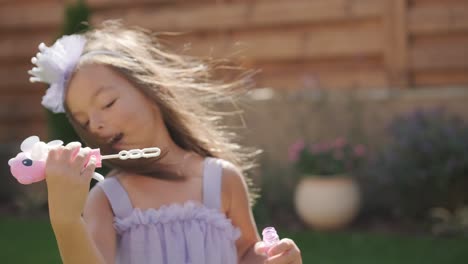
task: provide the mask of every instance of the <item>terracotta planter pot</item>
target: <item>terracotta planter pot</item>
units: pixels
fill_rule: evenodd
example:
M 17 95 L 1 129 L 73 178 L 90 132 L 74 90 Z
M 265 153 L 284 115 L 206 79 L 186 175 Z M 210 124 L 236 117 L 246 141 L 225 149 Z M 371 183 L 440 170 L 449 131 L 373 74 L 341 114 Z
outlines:
M 358 186 L 353 179 L 345 176 L 321 177 L 311 177 L 309 176 L 302 179 L 297 186 L 295 192 L 295 206 L 298 214 L 306 224 L 315 229 L 328 230 L 343 228 L 353 220 L 359 211 L 360 203 L 360 194 Z

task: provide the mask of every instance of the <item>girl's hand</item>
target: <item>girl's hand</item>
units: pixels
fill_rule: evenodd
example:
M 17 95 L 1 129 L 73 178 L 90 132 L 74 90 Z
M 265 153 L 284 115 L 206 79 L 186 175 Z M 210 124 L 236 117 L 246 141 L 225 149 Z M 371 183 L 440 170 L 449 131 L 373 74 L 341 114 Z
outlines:
M 48 194 L 49 212 L 52 223 L 66 223 L 75 222 L 81 219 L 82 214 L 89 190 L 89 185 L 95 169 L 95 160 L 91 159 L 85 168 L 86 159 L 90 151 L 89 147 L 81 150 L 81 144 L 78 142 L 70 142 L 67 146 L 54 149 L 49 151 L 45 169 Z
M 286 238 L 279 240 L 281 241 L 269 248 L 266 246 L 264 242 L 260 241 L 255 244 L 255 254 L 266 256 L 267 258 L 264 263 L 265 264 L 302 264 L 302 260 L 300 251 L 296 244 L 295 244 L 293 240 Z

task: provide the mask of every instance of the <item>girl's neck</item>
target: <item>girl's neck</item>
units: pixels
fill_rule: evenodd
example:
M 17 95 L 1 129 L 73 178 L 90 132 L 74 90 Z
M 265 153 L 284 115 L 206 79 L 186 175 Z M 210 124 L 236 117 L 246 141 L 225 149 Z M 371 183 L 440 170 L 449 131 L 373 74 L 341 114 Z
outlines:
M 168 167 L 176 173 L 183 175 L 186 168 L 191 166 L 191 161 L 198 155 L 194 152 L 183 149 L 173 142 L 170 142 L 162 151 L 166 153 L 159 162 L 164 166 Z

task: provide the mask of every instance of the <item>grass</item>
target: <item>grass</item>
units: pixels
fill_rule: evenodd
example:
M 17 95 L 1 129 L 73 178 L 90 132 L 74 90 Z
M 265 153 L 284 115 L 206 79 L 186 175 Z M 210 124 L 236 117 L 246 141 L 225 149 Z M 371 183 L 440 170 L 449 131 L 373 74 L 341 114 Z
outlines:
M 384 264 L 456 264 L 468 263 L 468 239 L 445 239 L 430 237 L 408 237 L 399 235 L 381 234 L 353 233 L 329 233 L 305 232 L 298 234 L 290 234 L 290 238 L 294 239 L 301 249 L 303 257 L 304 263 L 323 264 L 365 264 L 369 263 Z
M 9 264 L 25 264 L 34 263 L 39 264 L 46 263 L 48 264 L 61 263 L 54 235 L 51 228 L 50 223 L 46 220 L 36 220 L 4 219 L 0 219 L 0 263 Z
M 303 254 L 303 264 L 365 264 L 369 263 L 386 264 L 457 264 L 468 263 L 468 239 L 445 239 L 429 237 L 407 237 L 399 235 L 335 232 L 337 233 L 326 233 L 309 231 L 298 233 L 288 233 L 279 231 L 280 236 L 293 238 L 299 246 Z M 31 263 L 38 264 L 45 263 L 49 264 L 61 263 L 53 233 L 48 220 L 28 220 L 7 218 L 9 219 L 0 219 L 0 263 L 27 264 Z

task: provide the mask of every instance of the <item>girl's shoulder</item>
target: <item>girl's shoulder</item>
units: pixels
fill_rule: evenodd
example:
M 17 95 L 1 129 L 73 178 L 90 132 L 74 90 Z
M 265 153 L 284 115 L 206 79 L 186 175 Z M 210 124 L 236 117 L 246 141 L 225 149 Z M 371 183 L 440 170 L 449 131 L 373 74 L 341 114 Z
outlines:
M 225 160 L 220 159 L 222 166 L 222 181 L 221 191 L 222 207 L 224 212 L 227 213 L 231 210 L 233 200 L 235 197 L 240 198 L 248 196 L 248 188 L 244 176 L 241 171 L 237 166 L 230 162 Z
M 223 159 L 217 158 L 215 158 L 220 165 L 221 166 L 222 188 L 223 193 L 232 191 L 234 187 L 235 188 L 238 187 L 244 184 L 245 182 L 244 176 L 239 168 L 231 162 Z
M 223 169 L 223 178 L 225 175 L 240 174 L 240 175 L 242 174 L 240 169 L 235 165 L 231 162 L 227 160 L 221 158 L 207 157 L 206 156 L 205 160 L 212 159 L 216 160 L 222 167 Z

